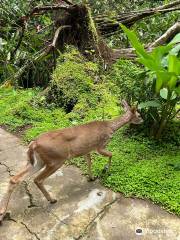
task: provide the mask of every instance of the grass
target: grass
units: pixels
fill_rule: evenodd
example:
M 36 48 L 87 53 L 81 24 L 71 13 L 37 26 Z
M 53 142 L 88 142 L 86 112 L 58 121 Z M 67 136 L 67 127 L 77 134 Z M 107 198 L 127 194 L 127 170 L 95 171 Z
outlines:
M 107 161 L 107 159 L 94 153 L 93 156 L 93 174 L 100 177 L 103 184 L 115 191 L 123 192 L 127 196 L 132 196 L 150 199 L 154 202 L 159 204 L 167 210 L 180 216 L 180 190 L 179 186 L 180 178 L 180 172 L 175 166 L 179 164 L 180 154 L 180 150 L 177 142 L 173 142 L 169 141 L 165 142 L 155 142 L 144 137 L 140 136 L 125 134 L 124 129 L 120 129 L 114 136 L 108 147 L 109 150 L 113 152 L 112 167 L 109 175 L 102 175 L 102 170 Z M 11 132 L 17 132 L 24 129 L 22 137 L 25 142 L 28 142 L 41 133 L 50 130 L 68 126 L 73 124 L 62 109 L 50 106 L 44 107 L 44 105 L 37 105 L 34 99 L 38 98 L 38 102 L 44 101 L 42 97 L 37 97 L 39 90 L 24 90 L 0 89 L 0 125 L 6 126 Z M 78 166 L 86 173 L 86 164 L 81 157 L 70 162 Z M 93 113 L 89 119 L 89 120 L 93 120 Z

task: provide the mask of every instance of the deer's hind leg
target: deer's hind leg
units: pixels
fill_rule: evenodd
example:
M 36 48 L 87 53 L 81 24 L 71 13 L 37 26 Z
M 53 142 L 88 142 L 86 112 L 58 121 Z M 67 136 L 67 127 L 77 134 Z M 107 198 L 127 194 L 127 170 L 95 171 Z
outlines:
M 108 157 L 109 157 L 109 159 L 108 164 L 104 167 L 103 171 L 109 171 L 110 167 L 111 167 L 112 153 L 109 151 L 103 148 L 99 148 L 98 150 L 97 148 L 97 152 L 101 155 Z
M 59 169 L 62 165 L 62 163 L 57 165 L 56 164 L 49 166 L 47 165 L 42 171 L 34 180 L 34 182 L 36 185 L 40 190 L 48 201 L 51 203 L 56 203 L 57 201 L 55 198 L 54 200 L 44 186 L 43 181 L 47 178 Z
M 20 183 L 26 178 L 34 173 L 34 166 L 30 163 L 28 162 L 26 166 L 18 173 L 10 178 L 8 188 L 0 203 L 0 224 L 2 221 L 4 216 L 5 216 L 7 209 L 10 198 L 12 193 L 15 189 L 19 183 Z M 36 170 L 37 172 L 37 169 Z
M 14 191 L 18 184 L 22 183 L 21 182 L 34 174 L 44 167 L 44 163 L 38 158 L 37 159 L 35 155 L 34 157 L 35 161 L 34 166 L 28 159 L 26 166 L 18 173 L 10 178 L 8 186 L 8 188 L 2 199 L 0 203 L 0 224 L 2 221 L 4 216 L 5 216 L 12 192 Z

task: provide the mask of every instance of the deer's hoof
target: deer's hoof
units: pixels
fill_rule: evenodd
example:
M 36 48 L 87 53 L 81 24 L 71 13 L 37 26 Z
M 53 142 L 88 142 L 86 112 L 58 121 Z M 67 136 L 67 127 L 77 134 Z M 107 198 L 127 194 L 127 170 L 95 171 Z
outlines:
M 50 202 L 52 204 L 54 204 L 58 201 L 55 199 L 51 199 Z
M 0 226 L 1 226 L 3 221 L 4 215 L 5 214 L 0 214 Z
M 109 166 L 107 165 L 105 165 L 102 171 L 103 174 L 104 172 L 104 174 L 108 172 L 109 170 Z
M 91 182 L 96 180 L 96 178 L 94 177 L 89 177 L 88 180 L 88 182 Z

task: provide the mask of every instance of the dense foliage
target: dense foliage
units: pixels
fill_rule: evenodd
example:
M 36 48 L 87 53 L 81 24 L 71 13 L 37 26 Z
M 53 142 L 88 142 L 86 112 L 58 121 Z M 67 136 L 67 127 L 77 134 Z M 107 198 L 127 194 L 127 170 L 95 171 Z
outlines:
M 53 59 L 46 59 L 39 61 L 34 61 L 39 51 L 45 43 L 44 44 L 44 39 L 51 38 L 51 34 L 53 30 L 51 18 L 49 14 L 40 16 L 37 18 L 33 18 L 28 21 L 28 24 L 24 24 L 21 18 L 27 14 L 33 7 L 37 5 L 47 4 L 50 2 L 46 0 L 42 1 L 29 1 L 3 0 L 0 4 L 0 71 L 0 83 L 1 83 L 7 80 L 14 80 L 14 76 L 26 63 L 29 66 L 24 73 L 23 76 L 18 79 L 20 85 L 26 87 L 36 85 L 45 85 L 49 81 L 50 75 L 50 71 L 53 66 Z M 41 26 L 41 30 L 39 32 L 37 28 L 39 26 Z
M 164 46 L 157 47 L 150 53 L 147 52 L 139 41 L 135 34 L 122 25 L 123 30 L 125 31 L 133 46 L 135 48 L 139 58 L 138 61 L 143 64 L 146 69 L 147 75 L 147 80 L 146 89 L 142 87 L 147 96 L 146 97 L 146 101 L 140 103 L 139 108 L 148 108 L 146 119 L 148 119 L 151 124 L 152 121 L 152 126 L 151 128 L 156 138 L 159 138 L 162 132 L 166 126 L 168 122 L 172 120 L 176 115 L 176 106 L 180 99 L 180 85 L 179 87 L 180 69 L 179 44 L 176 46 L 175 44 L 180 42 L 180 34 L 177 34 L 173 40 L 168 45 Z

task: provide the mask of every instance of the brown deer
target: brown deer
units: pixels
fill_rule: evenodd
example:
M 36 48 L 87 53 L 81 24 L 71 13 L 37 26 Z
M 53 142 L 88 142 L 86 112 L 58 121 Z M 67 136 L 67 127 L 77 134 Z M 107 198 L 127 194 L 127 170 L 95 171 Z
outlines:
M 27 164 L 22 171 L 17 174 L 10 179 L 8 189 L 6 193 L 2 199 L 0 205 L 0 222 L 2 221 L 7 209 L 8 203 L 10 199 L 11 194 L 17 185 L 21 182 L 27 177 L 31 176 L 38 171 L 43 168 L 39 175 L 35 177 L 34 182 L 43 194 L 47 200 L 51 203 L 55 203 L 57 201 L 53 199 L 45 188 L 43 184 L 44 180 L 50 176 L 62 166 L 66 160 L 76 157 L 83 156 L 87 162 L 88 168 L 89 179 L 92 180 L 91 165 L 91 158 L 90 154 L 93 150 L 100 154 L 109 158 L 108 167 L 109 169 L 111 164 L 112 153 L 105 149 L 114 132 L 124 125 L 130 123 L 135 124 L 139 124 L 143 122 L 143 120 L 135 107 L 130 107 L 125 100 L 122 101 L 125 112 L 123 115 L 112 120 L 96 121 L 81 125 L 58 130 L 45 133 L 41 135 L 36 139 L 30 143 L 28 148 L 27 155 Z

